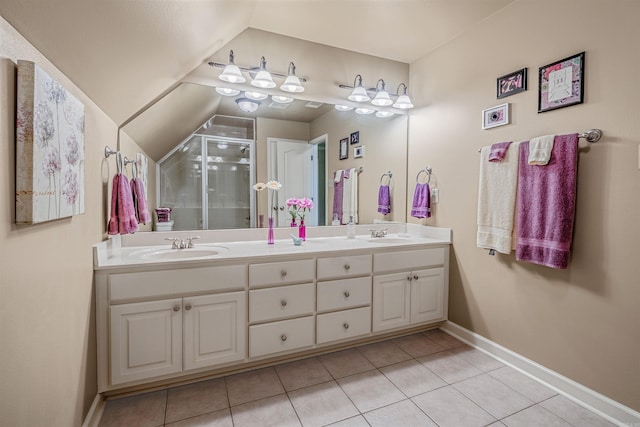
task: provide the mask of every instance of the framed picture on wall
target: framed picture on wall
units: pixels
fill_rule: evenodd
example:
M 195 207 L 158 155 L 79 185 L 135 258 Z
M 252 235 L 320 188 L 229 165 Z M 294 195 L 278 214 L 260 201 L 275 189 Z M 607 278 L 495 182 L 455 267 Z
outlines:
M 583 103 L 584 99 L 584 69 L 585 51 L 577 54 L 549 64 L 539 68 L 538 97 L 538 113 L 544 112 L 577 104 Z
M 340 140 L 339 145 L 339 160 L 343 160 L 348 158 L 348 154 L 349 138 L 344 138 Z
M 497 97 L 498 99 L 513 95 L 527 90 L 527 68 L 523 68 L 523 69 L 516 71 L 498 78 L 497 81 Z
M 505 125 L 509 123 L 509 103 L 504 104 L 500 105 L 486 109 L 482 111 L 482 129 L 487 129 L 500 126 Z
M 359 142 L 359 131 L 356 131 L 350 134 L 350 144 L 358 144 Z

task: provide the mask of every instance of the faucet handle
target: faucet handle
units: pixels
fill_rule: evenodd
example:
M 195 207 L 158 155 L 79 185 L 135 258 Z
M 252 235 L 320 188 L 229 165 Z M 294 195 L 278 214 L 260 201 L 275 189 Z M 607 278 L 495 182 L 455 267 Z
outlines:
M 163 240 L 172 241 L 172 249 L 178 249 L 179 247 L 178 241 L 181 240 L 178 238 L 166 238 Z
M 194 236 L 190 237 L 187 237 L 187 248 L 193 248 L 194 246 L 194 240 L 200 239 L 200 236 Z

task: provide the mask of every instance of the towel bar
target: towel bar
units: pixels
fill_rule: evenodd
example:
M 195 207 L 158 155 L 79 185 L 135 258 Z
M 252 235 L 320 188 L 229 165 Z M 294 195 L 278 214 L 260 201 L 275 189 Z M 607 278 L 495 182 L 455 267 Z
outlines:
M 602 135 L 602 131 L 599 129 L 591 129 L 585 132 L 579 133 L 578 132 L 578 137 L 586 139 L 588 142 L 593 143 L 597 142 L 601 139 Z M 482 151 L 478 148 L 478 152 Z

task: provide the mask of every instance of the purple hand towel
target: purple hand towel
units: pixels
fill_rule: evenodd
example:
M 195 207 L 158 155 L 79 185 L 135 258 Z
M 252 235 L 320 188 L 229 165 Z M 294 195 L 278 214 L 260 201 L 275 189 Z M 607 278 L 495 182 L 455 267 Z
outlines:
M 117 202 L 118 200 L 118 192 L 119 188 L 120 174 L 115 174 L 113 179 L 112 186 L 112 194 L 110 212 L 110 216 L 108 224 L 108 235 L 114 235 L 118 234 L 118 216 L 117 212 L 118 206 Z
M 430 189 L 427 183 L 422 184 L 420 183 L 416 183 L 416 187 L 414 191 L 413 204 L 412 203 L 411 216 L 418 218 L 427 218 L 431 217 L 430 196 Z
M 336 215 L 341 224 L 342 222 L 343 200 L 344 176 L 344 171 L 341 170 L 334 172 L 334 189 L 333 212 L 333 216 L 335 219 Z M 339 177 L 336 176 L 339 174 Z
M 391 213 L 390 189 L 388 185 L 380 185 L 378 195 L 378 206 L 377 211 L 385 215 Z
M 504 158 L 509 147 L 512 142 L 502 142 L 491 145 L 488 161 L 491 162 L 501 162 Z
M 151 220 L 151 217 L 147 207 L 147 202 L 143 184 L 142 180 L 136 178 L 132 178 L 131 183 L 131 189 L 132 197 L 134 205 L 134 213 L 138 223 L 145 224 Z
M 543 166 L 528 164 L 529 142 L 520 144 L 517 204 L 517 238 L 516 259 L 543 265 L 553 268 L 564 269 L 568 267 L 574 222 L 575 210 L 578 152 L 578 134 L 555 136 L 550 162 Z
M 128 234 L 135 233 L 138 229 L 138 223 L 135 216 L 134 208 L 129 181 L 123 174 L 116 174 L 113 181 L 112 192 L 112 202 L 110 219 L 108 229 L 108 234 Z

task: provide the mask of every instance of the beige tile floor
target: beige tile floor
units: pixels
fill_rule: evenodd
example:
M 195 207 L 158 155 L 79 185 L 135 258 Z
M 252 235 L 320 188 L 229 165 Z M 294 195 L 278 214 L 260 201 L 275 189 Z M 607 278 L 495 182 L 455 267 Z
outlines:
M 100 423 L 100 427 L 115 426 L 229 427 L 270 426 L 279 427 L 296 426 L 389 427 L 438 426 L 442 427 L 487 426 L 529 427 L 533 426 L 560 427 L 614 426 L 609 422 L 521 373 L 470 347 L 439 330 L 434 330 L 285 364 L 179 387 L 108 401 Z

